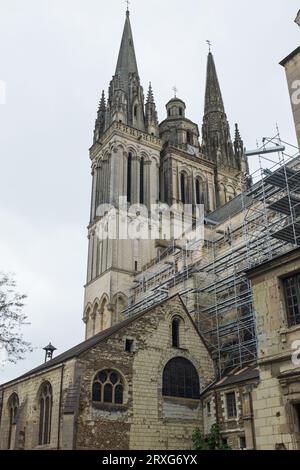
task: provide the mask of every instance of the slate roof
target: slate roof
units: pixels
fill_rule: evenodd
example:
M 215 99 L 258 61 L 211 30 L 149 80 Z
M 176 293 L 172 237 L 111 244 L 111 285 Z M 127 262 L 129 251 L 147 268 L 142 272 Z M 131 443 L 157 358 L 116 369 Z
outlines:
M 107 330 L 103 331 L 98 334 L 79 344 L 59 355 L 50 361 L 46 362 L 11 381 L 1 385 L 1 387 L 8 384 L 45 370 L 56 366 L 66 361 L 79 356 L 83 353 L 94 347 L 122 329 L 126 327 L 136 320 L 138 319 L 148 312 L 151 309 L 148 309 L 136 315 L 134 315 L 122 322 L 113 326 Z M 151 308 L 160 306 L 158 304 Z
M 32 375 L 59 365 L 62 363 L 79 356 L 83 353 L 96 346 L 124 328 L 125 328 L 135 321 L 139 319 L 147 313 L 154 309 L 171 300 L 178 297 L 188 317 L 191 319 L 192 323 L 200 338 L 203 342 L 205 347 L 207 347 L 205 341 L 197 329 L 178 293 L 173 295 L 135 315 L 134 314 L 129 318 L 94 336 L 59 355 L 50 361 L 46 362 L 18 377 L 6 383 L 0 385 L 1 388 L 10 384 L 16 381 L 24 379 Z
M 226 386 L 232 385 L 251 380 L 259 379 L 259 370 L 257 364 L 252 364 L 241 369 L 241 368 L 237 367 L 229 372 L 226 373 L 222 379 L 215 383 L 213 388 L 218 388 Z

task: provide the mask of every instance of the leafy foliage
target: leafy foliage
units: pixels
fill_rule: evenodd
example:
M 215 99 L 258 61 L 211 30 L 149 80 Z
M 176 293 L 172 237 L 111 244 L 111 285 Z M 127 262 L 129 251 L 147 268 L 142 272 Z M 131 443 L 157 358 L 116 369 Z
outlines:
M 232 450 L 227 444 L 223 442 L 219 427 L 216 423 L 212 427 L 209 435 L 205 436 L 201 433 L 200 429 L 196 429 L 193 434 L 192 438 L 193 442 L 193 449 L 196 450 Z
M 16 292 L 16 283 L 13 277 L 0 273 L 0 348 L 6 351 L 8 360 L 9 362 L 14 363 L 25 358 L 24 357 L 25 353 L 32 350 L 30 343 L 25 341 L 21 332 L 22 326 L 26 325 L 27 316 L 23 312 L 24 303 L 26 296 Z

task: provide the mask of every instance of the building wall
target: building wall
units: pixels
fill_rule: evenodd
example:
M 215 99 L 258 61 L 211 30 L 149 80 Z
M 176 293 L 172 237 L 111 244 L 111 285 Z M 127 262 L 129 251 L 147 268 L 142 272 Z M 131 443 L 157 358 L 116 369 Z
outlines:
M 20 449 L 58 449 L 62 443 L 62 435 L 61 431 L 63 423 L 61 396 L 61 391 L 65 392 L 68 387 L 74 381 L 74 361 L 71 361 L 64 365 L 60 365 L 43 373 L 30 376 L 25 379 L 13 382 L 3 389 L 3 404 L 0 431 L 0 450 L 7 449 L 9 430 L 9 416 L 8 403 L 9 399 L 14 392 L 18 395 L 20 404 L 19 413 L 17 424 L 13 429 L 13 435 L 11 448 Z M 45 381 L 51 384 L 53 396 L 52 417 L 50 444 L 46 446 L 39 446 L 38 440 L 39 436 L 39 395 L 40 387 Z M 65 444 L 70 449 L 71 443 L 67 443 L 65 438 Z M 71 440 L 73 436 L 69 436 Z
M 162 397 L 162 376 L 164 367 L 169 360 L 178 356 L 185 357 L 194 363 L 200 375 L 201 387 L 205 387 L 213 378 L 214 374 L 213 364 L 209 354 L 189 318 L 186 314 L 179 299 L 175 298 L 145 314 L 125 329 L 118 332 L 105 343 L 100 344 L 88 352 L 80 359 L 84 372 L 81 384 L 80 413 L 78 418 L 76 448 L 123 449 L 190 449 L 192 445 L 191 438 L 194 429 L 202 425 L 202 409 L 200 401 Z M 125 380 L 125 395 L 124 406 L 113 407 L 92 403 L 91 390 L 93 379 L 96 373 L 103 368 L 111 368 L 117 370 Z M 171 347 L 171 318 L 176 314 L 181 315 L 184 320 L 184 329 L 183 348 L 179 350 Z M 124 350 L 124 341 L 126 337 L 134 340 L 136 352 L 127 354 Z
M 282 277 L 292 274 L 300 270 L 300 261 L 298 252 L 293 252 L 284 258 L 270 263 L 268 268 L 262 268 L 260 272 L 252 275 L 252 284 L 257 323 L 258 347 L 260 375 L 260 384 L 253 394 L 255 425 L 258 449 L 269 450 L 284 448 L 294 450 L 300 448 L 300 431 L 293 407 L 294 403 L 300 403 L 300 369 L 292 363 L 293 345 L 294 341 L 300 340 L 300 325 L 289 329 L 287 322 L 285 301 L 282 281 Z
M 254 379 L 250 381 L 246 380 L 237 384 L 218 386 L 212 389 L 202 397 L 204 426 L 204 434 L 209 435 L 213 424 L 218 424 L 222 438 L 232 450 L 242 450 L 241 443 L 241 439 L 245 440 L 246 449 L 249 450 L 255 449 L 256 442 L 255 437 L 252 404 L 252 399 L 253 389 L 257 386 L 258 380 Z M 236 418 L 228 418 L 226 395 L 233 392 L 235 394 L 237 414 Z M 210 412 L 208 409 L 208 403 L 210 403 Z
M 287 79 L 291 101 L 294 119 L 296 130 L 299 149 L 300 147 L 300 51 L 291 57 L 284 65 L 286 72 Z

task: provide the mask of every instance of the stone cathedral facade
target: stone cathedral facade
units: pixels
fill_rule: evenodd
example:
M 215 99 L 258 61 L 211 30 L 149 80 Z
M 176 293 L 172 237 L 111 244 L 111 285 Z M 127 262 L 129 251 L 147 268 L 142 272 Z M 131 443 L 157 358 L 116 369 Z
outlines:
M 153 91 L 150 83 L 145 101 L 143 88 L 140 81 L 129 14 L 127 10 L 124 29 L 115 74 L 110 82 L 107 102 L 103 91 L 99 106 L 90 155 L 92 166 L 92 198 L 89 231 L 89 249 L 87 283 L 85 290 L 84 318 L 87 338 L 113 325 L 120 320 L 121 313 L 128 304 L 133 275 L 156 258 L 159 250 L 154 240 L 99 240 L 97 236 L 97 224 L 102 214 L 96 213 L 99 205 L 112 205 L 118 209 L 120 197 L 124 200 L 126 208 L 140 203 L 150 209 L 152 204 L 203 204 L 207 215 L 232 200 L 247 186 L 249 169 L 238 127 L 236 124 L 234 140 L 232 140 L 212 52 L 208 54 L 205 102 L 201 141 L 198 125 L 188 118 L 185 102 L 177 97 L 172 98 L 166 105 L 166 118 L 159 124 Z
M 204 436 L 209 435 L 212 425 L 219 424 L 222 442 L 235 450 L 300 450 L 300 352 L 293 346 L 300 343 L 300 218 L 291 225 L 291 218 L 300 216 L 287 211 L 287 202 L 299 204 L 300 184 L 300 155 L 273 171 L 262 171 L 261 181 L 252 182 L 242 139 L 237 124 L 232 141 L 213 55 L 208 53 L 205 102 L 201 139 L 198 125 L 189 119 L 185 102 L 174 95 L 167 104 L 165 119 L 159 123 L 151 84 L 145 98 L 139 75 L 128 10 L 115 73 L 111 81 L 107 98 L 103 92 L 99 105 L 90 155 L 92 174 L 92 194 L 88 234 L 89 244 L 87 278 L 84 301 L 85 341 L 54 357 L 51 344 L 50 360 L 0 387 L 0 449 L 77 450 L 191 450 L 193 430 L 199 428 Z M 113 206 L 116 219 L 130 208 L 132 218 L 158 204 L 160 208 L 176 205 L 205 206 L 204 242 L 189 252 L 177 239 L 172 244 L 160 235 L 151 239 L 99 238 L 98 227 Z M 283 61 L 290 82 L 300 75 L 298 49 Z M 285 183 L 289 189 L 287 199 Z

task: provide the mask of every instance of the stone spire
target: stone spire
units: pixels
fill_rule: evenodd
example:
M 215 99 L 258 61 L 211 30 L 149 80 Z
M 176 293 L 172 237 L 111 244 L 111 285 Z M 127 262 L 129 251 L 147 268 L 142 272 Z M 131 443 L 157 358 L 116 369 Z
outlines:
M 205 104 L 205 115 L 213 112 L 219 112 L 225 114 L 225 110 L 221 91 L 217 74 L 215 65 L 214 58 L 210 51 L 208 55 L 207 68 L 207 79 L 206 83 Z
M 230 129 L 226 114 L 220 86 L 213 56 L 209 51 L 207 65 L 207 74 L 205 100 L 205 106 L 202 130 L 203 141 L 202 144 L 202 152 L 207 155 L 209 159 L 217 163 L 218 167 L 228 168 L 237 168 L 237 163 L 235 157 L 230 133 Z
M 129 11 L 127 10 L 126 14 L 126 18 L 119 52 L 115 75 L 119 75 L 126 87 L 130 74 L 136 74 L 138 77 L 138 70 L 136 58 L 133 38 L 130 21 Z
M 103 133 L 105 129 L 106 113 L 106 104 L 105 93 L 103 89 L 101 98 L 99 104 L 96 122 L 95 124 L 94 137 L 94 143 L 98 140 Z
M 145 107 L 145 117 L 146 131 L 150 134 L 152 134 L 159 137 L 158 118 L 152 87 L 151 82 L 150 82 L 148 91 L 147 100 Z
M 124 28 L 117 62 L 116 70 L 109 87 L 109 94 L 107 106 L 107 110 L 106 129 L 115 121 L 123 123 L 140 130 L 145 131 L 144 98 L 143 89 L 140 83 L 136 58 L 129 11 L 127 9 Z
M 242 174 L 244 181 L 244 186 L 243 184 L 244 188 L 246 184 L 247 188 L 251 182 L 250 178 L 249 177 L 249 165 L 247 156 L 245 154 L 244 141 L 243 143 L 239 129 L 238 124 L 235 124 L 235 128 L 234 151 L 237 164 L 237 165 Z

